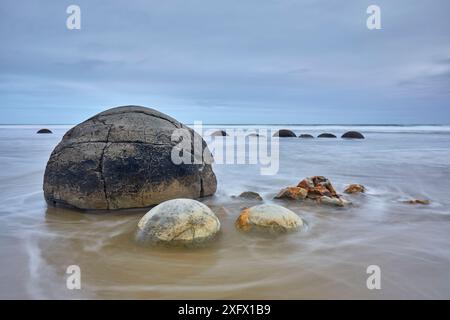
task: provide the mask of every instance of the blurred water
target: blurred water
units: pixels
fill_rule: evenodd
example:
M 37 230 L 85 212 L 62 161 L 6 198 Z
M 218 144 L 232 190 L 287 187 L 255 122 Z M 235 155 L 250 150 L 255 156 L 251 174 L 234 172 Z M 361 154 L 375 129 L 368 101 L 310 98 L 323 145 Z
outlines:
M 214 210 L 221 220 L 222 230 L 218 238 L 206 248 L 191 250 L 172 248 L 148 248 L 135 245 L 133 238 L 137 222 L 148 209 L 99 214 L 88 214 L 66 209 L 47 208 L 42 191 L 43 172 L 50 153 L 69 126 L 47 126 L 55 132 L 50 135 L 36 135 L 37 126 L 0 126 L 0 298 L 251 298 L 450 298 L 450 155 L 450 126 L 287 126 L 297 133 L 312 133 L 331 132 L 339 135 L 351 129 L 362 131 L 367 138 L 363 140 L 280 138 L 280 170 L 276 176 L 262 176 L 256 165 L 214 165 L 218 181 L 218 190 L 215 196 L 201 200 Z M 276 237 L 264 237 L 239 233 L 233 224 L 241 208 L 254 203 L 234 199 L 230 197 L 248 190 L 259 192 L 267 202 L 279 203 L 298 213 L 308 224 L 308 229 L 298 233 Z M 296 184 L 306 176 L 327 175 L 340 193 L 349 183 L 361 183 L 369 189 L 365 195 L 347 196 L 355 203 L 347 209 L 320 207 L 309 203 L 271 201 L 277 191 L 283 187 Z M 66 267 L 73 264 L 80 265 L 82 274 L 82 290 L 66 290 Z M 366 267 L 373 264 L 380 265 L 382 273 L 382 290 L 366 289 Z M 409 198 L 426 198 L 432 200 L 429 206 L 415 206 L 401 203 Z M 234 128 L 238 126 L 221 126 L 221 129 Z

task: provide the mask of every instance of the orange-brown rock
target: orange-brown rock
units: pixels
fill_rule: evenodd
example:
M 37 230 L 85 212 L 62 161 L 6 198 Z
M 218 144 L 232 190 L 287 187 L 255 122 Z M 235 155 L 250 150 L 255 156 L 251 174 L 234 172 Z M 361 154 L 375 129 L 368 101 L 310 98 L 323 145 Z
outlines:
M 405 203 L 412 204 L 419 204 L 426 205 L 430 204 L 430 201 L 425 199 L 412 199 L 410 200 L 404 201 Z
M 251 227 L 249 219 L 249 208 L 245 208 L 247 209 L 242 210 L 238 218 L 235 223 L 236 228 L 245 231 L 249 230 Z
M 351 203 L 351 202 L 344 199 L 337 194 L 335 190 L 330 181 L 326 178 L 322 176 L 314 176 L 312 177 L 306 178 L 299 182 L 298 187 L 307 190 L 306 198 L 316 200 L 320 204 L 325 204 L 339 206 L 345 206 Z
M 265 231 L 273 233 L 285 232 L 297 230 L 298 228 L 303 226 L 303 221 L 300 217 L 290 210 L 281 206 L 273 204 L 263 204 L 243 209 L 235 224 L 236 228 L 242 231 Z
M 298 187 L 288 187 L 283 189 L 274 197 L 277 199 L 287 199 L 294 200 L 305 199 L 308 193 L 308 190 L 304 188 Z
M 364 193 L 365 191 L 365 187 L 363 185 L 359 184 L 352 184 L 348 186 L 347 187 L 344 191 L 344 192 L 349 194 L 358 193 Z
M 299 182 L 298 187 L 307 189 L 308 192 L 307 197 L 312 199 L 316 199 L 322 196 L 333 197 L 338 197 L 336 192 L 330 181 L 326 178 L 322 176 L 315 176 L 306 178 Z

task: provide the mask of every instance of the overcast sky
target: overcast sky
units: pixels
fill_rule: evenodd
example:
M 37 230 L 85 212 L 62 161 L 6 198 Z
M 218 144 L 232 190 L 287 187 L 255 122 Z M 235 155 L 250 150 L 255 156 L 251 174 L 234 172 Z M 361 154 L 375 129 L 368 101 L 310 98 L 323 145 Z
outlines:
M 327 0 L 140 0 L 128 1 L 94 0 L 49 1 L 0 0 L 0 123 L 77 123 L 96 113 L 113 106 L 135 104 L 153 107 L 187 123 L 200 119 L 205 123 L 437 123 L 450 124 L 450 1 L 446 0 Z M 72 3 L 81 7 L 81 30 L 67 30 L 66 25 L 66 9 Z M 367 30 L 367 6 L 374 3 L 381 7 L 382 30 Z

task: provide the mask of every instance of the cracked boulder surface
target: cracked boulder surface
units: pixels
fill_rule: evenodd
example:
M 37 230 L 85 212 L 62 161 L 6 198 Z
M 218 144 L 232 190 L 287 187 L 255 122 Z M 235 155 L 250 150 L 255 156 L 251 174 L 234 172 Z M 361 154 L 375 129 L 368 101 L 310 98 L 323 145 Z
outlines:
M 220 229 L 220 223 L 216 215 L 204 204 L 192 199 L 174 199 L 161 203 L 153 208 L 141 218 L 138 224 L 138 231 L 136 235 L 136 240 L 141 243 L 178 245 L 191 245 L 200 244 L 213 238 Z
M 205 161 L 203 155 L 210 155 L 206 142 L 190 128 L 170 117 L 154 109 L 137 106 L 124 106 L 109 109 L 92 117 L 69 130 L 53 151 L 47 164 L 44 176 L 44 195 L 47 202 L 52 205 L 65 205 L 81 209 L 119 209 L 148 207 L 173 198 L 197 198 L 214 194 L 216 190 L 216 178 L 209 161 Z M 181 138 L 172 140 L 172 133 L 178 129 L 183 129 L 192 142 L 183 151 L 180 147 Z M 187 163 L 176 164 L 172 160 L 172 149 L 178 154 L 197 160 Z M 193 141 L 200 141 L 201 147 L 193 148 Z

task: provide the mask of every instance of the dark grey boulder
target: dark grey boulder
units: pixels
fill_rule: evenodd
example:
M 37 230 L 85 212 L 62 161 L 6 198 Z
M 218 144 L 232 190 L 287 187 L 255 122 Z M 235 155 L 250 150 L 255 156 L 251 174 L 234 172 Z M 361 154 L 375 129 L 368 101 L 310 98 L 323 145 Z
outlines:
M 336 135 L 329 133 L 323 133 L 319 135 L 318 138 L 337 138 Z
M 46 128 L 44 128 L 39 130 L 35 133 L 40 134 L 51 134 L 52 132 L 52 131 Z
M 296 137 L 296 135 L 293 131 L 286 129 L 282 129 L 278 131 L 272 136 L 277 137 Z
M 219 130 L 214 132 L 210 135 L 213 136 L 228 136 L 228 135 L 225 131 L 221 130 Z
M 174 119 L 156 110 L 138 106 L 124 106 L 110 109 L 100 113 L 69 130 L 53 151 L 47 164 L 44 177 L 44 195 L 48 203 L 54 205 L 61 204 L 83 209 L 116 209 L 146 207 L 174 198 L 196 198 L 214 194 L 216 190 L 216 178 L 211 166 L 201 155 L 202 150 L 195 150 L 199 163 L 175 164 L 171 156 L 172 149 L 178 150 L 180 140 L 172 142 L 172 133 L 177 129 L 186 129 L 188 134 L 201 138 L 197 133 Z M 204 154 L 210 154 L 203 139 L 203 144 Z M 191 159 L 194 156 L 192 150 L 186 150 Z
M 349 131 L 345 133 L 341 136 L 341 138 L 352 139 L 362 139 L 366 138 L 359 132 L 355 131 Z
M 315 138 L 310 134 L 302 134 L 298 136 L 300 137 L 298 138 L 307 138 L 305 139 Z

